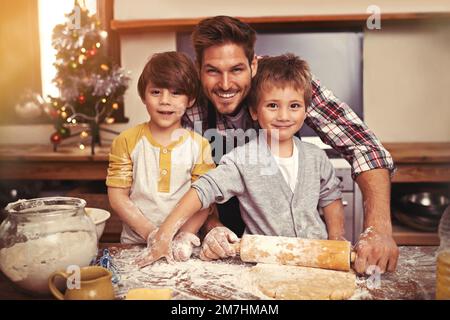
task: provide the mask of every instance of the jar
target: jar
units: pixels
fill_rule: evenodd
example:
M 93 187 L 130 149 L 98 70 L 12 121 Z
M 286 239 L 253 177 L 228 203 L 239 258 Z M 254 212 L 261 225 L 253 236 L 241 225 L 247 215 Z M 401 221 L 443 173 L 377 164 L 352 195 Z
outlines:
M 49 294 L 48 279 L 51 274 L 56 271 L 66 271 L 68 266 L 86 267 L 97 257 L 97 237 L 95 225 L 85 213 L 85 201 L 77 198 L 59 197 L 50 197 L 18 201 L 10 204 L 5 208 L 8 215 L 0 226 L 0 270 L 14 283 L 21 288 L 29 292 L 41 294 Z
M 436 282 L 436 300 L 450 300 L 450 207 L 449 205 L 442 215 L 439 225 L 439 231 L 440 245 L 437 252 Z

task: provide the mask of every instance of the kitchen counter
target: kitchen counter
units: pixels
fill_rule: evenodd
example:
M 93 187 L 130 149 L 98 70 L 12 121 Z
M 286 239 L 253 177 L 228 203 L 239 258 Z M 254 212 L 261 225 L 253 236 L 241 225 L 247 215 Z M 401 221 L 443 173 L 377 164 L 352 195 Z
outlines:
M 140 251 L 140 247 L 110 244 L 103 244 L 101 248 L 108 248 L 111 252 L 113 259 L 119 270 L 120 282 L 115 286 L 117 299 L 122 298 L 130 288 L 141 287 L 174 287 L 174 299 L 257 299 L 262 298 L 251 291 L 246 290 L 240 272 L 247 270 L 255 264 L 243 263 L 237 257 L 215 262 L 204 262 L 196 258 L 192 259 L 185 263 L 178 263 L 174 265 L 169 265 L 164 261 L 159 261 L 150 267 L 138 271 L 132 262 Z M 359 277 L 357 281 L 357 289 L 352 299 L 375 299 L 379 300 L 402 299 L 408 300 L 413 299 L 434 299 L 435 291 L 436 247 L 422 246 L 424 247 L 400 247 L 400 257 L 396 272 L 382 275 L 379 277 Z M 0 299 L 37 299 L 21 292 L 8 281 L 3 274 L 0 274 Z
M 105 145 L 96 148 L 96 154 L 92 156 L 89 148 L 82 150 L 75 146 L 67 145 L 61 145 L 55 153 L 50 143 L 45 145 L 0 145 L 0 180 L 93 180 L 105 180 L 108 163 L 109 145 Z M 397 173 L 393 178 L 393 182 L 450 182 L 450 142 L 438 143 L 398 143 L 382 143 L 391 154 L 397 166 Z

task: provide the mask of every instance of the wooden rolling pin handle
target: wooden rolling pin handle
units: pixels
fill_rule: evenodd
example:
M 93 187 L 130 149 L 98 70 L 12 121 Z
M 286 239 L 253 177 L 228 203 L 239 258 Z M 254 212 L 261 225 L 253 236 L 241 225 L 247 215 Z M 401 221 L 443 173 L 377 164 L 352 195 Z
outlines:
M 240 252 L 240 244 L 241 246 L 240 240 L 238 241 L 230 244 L 234 249 L 238 255 Z
M 355 262 L 357 255 L 355 251 L 351 251 L 350 256 L 350 262 L 353 263 Z

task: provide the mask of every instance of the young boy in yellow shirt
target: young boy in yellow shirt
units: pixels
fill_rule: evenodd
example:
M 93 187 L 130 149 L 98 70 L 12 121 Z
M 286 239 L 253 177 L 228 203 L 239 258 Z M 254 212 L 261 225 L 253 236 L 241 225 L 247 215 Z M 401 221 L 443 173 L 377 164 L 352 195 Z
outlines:
M 196 101 L 199 90 L 199 81 L 195 67 L 189 58 L 184 54 L 175 52 L 166 52 L 153 55 L 144 68 L 138 82 L 138 91 L 150 117 L 150 121 L 124 131 L 112 143 L 107 179 L 108 195 L 111 206 L 123 222 L 123 228 L 121 236 L 121 243 L 135 244 L 142 243 L 150 244 L 157 229 L 197 178 L 215 167 L 208 141 L 196 133 L 183 128 L 183 119 L 186 109 L 192 107 Z M 173 256 L 178 260 L 187 260 L 192 252 L 192 245 L 199 246 L 200 241 L 196 234 L 209 213 L 210 209 L 204 209 L 185 223 L 176 226 L 180 229 L 172 244 Z
M 306 116 L 306 108 L 311 102 L 311 76 L 306 62 L 291 54 L 281 56 L 264 58 L 258 62 L 258 70 L 252 82 L 253 91 L 249 95 L 250 114 L 253 120 L 258 122 L 261 129 L 260 134 L 245 145 L 236 148 L 222 158 L 218 167 L 201 177 L 186 194 L 160 227 L 147 256 L 136 261 L 141 268 L 165 256 L 169 262 L 173 259 L 170 248 L 172 239 L 180 224 L 189 219 L 201 208 L 206 208 L 215 202 L 222 203 L 234 196 L 238 198 L 242 217 L 246 226 L 245 233 L 278 236 L 339 240 L 344 240 L 344 213 L 338 179 L 335 175 L 334 169 L 324 151 L 314 145 L 301 141 L 294 135 L 300 130 Z M 318 208 L 323 209 L 324 222 L 320 216 Z

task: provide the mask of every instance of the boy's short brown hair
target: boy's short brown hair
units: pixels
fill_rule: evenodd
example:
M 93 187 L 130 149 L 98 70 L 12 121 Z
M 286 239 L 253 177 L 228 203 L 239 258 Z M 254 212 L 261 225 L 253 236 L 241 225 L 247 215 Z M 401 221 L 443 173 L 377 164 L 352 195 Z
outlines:
M 249 107 L 255 110 L 262 92 L 268 85 L 282 88 L 284 87 L 291 86 L 296 89 L 304 91 L 305 108 L 310 105 L 312 98 L 312 79 L 309 66 L 306 61 L 303 60 L 291 53 L 288 53 L 283 55 L 271 57 L 264 57 L 258 60 L 258 69 L 256 74 L 252 81 L 251 90 L 248 97 Z
M 256 38 L 256 32 L 247 24 L 235 18 L 227 16 L 215 16 L 217 17 L 208 18 L 201 21 L 198 24 L 195 28 L 191 36 L 194 49 L 195 48 L 197 64 L 201 67 L 204 50 L 215 45 L 221 45 L 229 43 L 240 45 L 243 49 L 250 64 L 254 57 L 254 49 Z
M 197 99 L 200 86 L 197 71 L 193 63 L 189 57 L 183 53 L 173 51 L 154 54 L 145 66 L 140 76 L 138 83 L 138 91 L 142 100 L 145 101 L 145 92 L 148 85 L 150 83 L 158 88 L 166 88 L 175 90 L 182 94 L 187 95 L 190 101 Z

